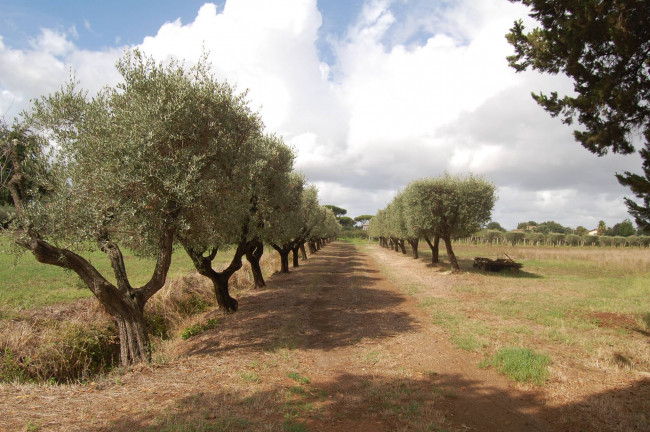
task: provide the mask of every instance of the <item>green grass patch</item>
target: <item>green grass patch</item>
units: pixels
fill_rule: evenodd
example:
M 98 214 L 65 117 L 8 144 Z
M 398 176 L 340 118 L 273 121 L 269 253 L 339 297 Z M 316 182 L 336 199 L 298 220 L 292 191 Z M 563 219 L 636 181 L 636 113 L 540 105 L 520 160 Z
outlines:
M 406 284 L 405 290 L 407 294 L 412 296 L 416 294 L 420 293 L 420 287 L 419 289 L 418 285 L 412 284 L 408 284 L 407 286 Z
M 290 418 L 286 418 L 283 423 L 283 431 L 288 432 L 306 432 L 308 431 L 307 426 L 303 423 Z
M 428 308 L 436 305 L 437 301 L 437 299 L 431 297 L 427 297 L 418 303 L 418 307 L 423 308 Z
M 0 304 L 13 309 L 19 309 L 36 308 L 60 302 L 68 302 L 92 296 L 91 292 L 74 273 L 55 266 L 39 263 L 30 252 L 18 256 L 11 252 L 17 247 L 12 245 L 11 239 L 6 235 L 0 235 Z M 155 259 L 147 259 L 139 258 L 124 249 L 124 259 L 129 279 L 133 286 L 142 286 L 151 278 L 155 264 Z M 172 279 L 182 276 L 195 269 L 191 259 L 181 250 L 174 252 L 168 278 Z M 87 259 L 110 281 L 114 282 L 113 272 L 108 259 L 104 253 L 97 251 L 80 253 L 83 257 Z M 218 254 L 216 261 L 225 262 L 229 259 L 228 252 Z
M 218 324 L 218 318 L 210 319 L 204 323 L 199 323 L 189 327 L 183 330 L 181 334 L 181 339 L 186 340 L 194 336 L 211 329 L 217 328 Z
M 450 339 L 454 345 L 458 348 L 468 351 L 474 352 L 479 350 L 484 347 L 484 344 L 481 342 L 474 336 L 470 334 L 463 334 L 461 335 L 452 335 Z
M 383 355 L 380 351 L 373 350 L 368 352 L 364 355 L 363 360 L 368 363 L 375 364 L 379 362 Z
M 296 372 L 292 372 L 287 374 L 288 377 L 293 380 L 301 384 L 305 385 L 310 383 L 310 379 Z
M 261 379 L 258 373 L 254 371 L 241 371 L 240 373 L 240 377 L 241 377 L 243 381 L 251 383 L 257 383 L 261 382 Z
M 481 362 L 480 367 L 486 367 L 493 366 L 498 372 L 503 374 L 513 381 L 528 383 L 533 383 L 539 386 L 543 385 L 549 376 L 548 366 L 550 363 L 550 359 L 549 355 L 537 353 L 531 349 L 518 347 L 500 348 L 497 353 L 491 358 Z
M 306 396 L 310 393 L 303 387 L 298 385 L 299 386 L 292 386 L 288 388 L 287 389 L 288 392 L 299 396 Z

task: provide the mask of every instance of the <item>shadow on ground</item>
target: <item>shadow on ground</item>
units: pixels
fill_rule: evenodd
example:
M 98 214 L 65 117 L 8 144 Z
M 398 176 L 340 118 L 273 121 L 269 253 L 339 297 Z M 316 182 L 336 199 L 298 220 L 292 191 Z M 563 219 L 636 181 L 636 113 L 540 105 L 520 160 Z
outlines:
M 523 270 L 507 269 L 497 272 L 487 271 L 473 267 L 474 260 L 470 258 L 462 258 L 457 256 L 459 266 L 463 272 L 485 275 L 486 276 L 497 277 L 533 279 L 539 279 L 544 277 L 541 275 Z M 427 266 L 440 271 L 450 271 L 450 265 L 446 253 L 441 251 L 439 258 L 440 262 L 436 263 L 431 263 L 432 253 L 426 250 L 419 250 L 418 255 L 418 260 L 425 263 Z M 407 252 L 405 255 L 400 251 L 392 251 L 396 254 L 399 254 L 405 257 L 413 259 L 412 250 L 410 247 L 406 247 Z
M 188 354 L 218 355 L 228 352 L 237 356 L 249 353 L 284 351 L 287 364 L 276 365 L 272 373 L 259 370 L 255 380 L 236 374 L 237 368 L 225 374 L 219 387 L 178 396 L 168 401 L 166 410 L 154 409 L 149 413 L 126 414 L 109 425 L 94 431 L 349 431 L 438 430 L 513 431 L 650 431 L 650 379 L 643 379 L 627 387 L 591 395 L 575 403 L 559 406 L 539 398 L 538 394 L 497 388 L 453 374 L 439 374 L 434 371 L 401 377 L 397 373 L 387 376 L 367 371 L 362 374 L 348 373 L 326 376 L 291 375 L 281 376 L 278 370 L 291 370 L 291 349 L 319 349 L 324 351 L 355 344 L 365 339 L 380 339 L 415 330 L 418 324 L 398 308 L 405 298 L 382 287 L 382 280 L 371 270 L 366 270 L 364 260 L 349 246 L 334 244 L 324 249 L 306 265 L 287 275 L 270 277 L 268 288 L 242 299 L 240 313 L 226 317 L 223 328 L 209 332 L 189 344 Z
M 258 350 L 296 349 L 330 349 L 355 344 L 364 339 L 388 338 L 397 334 L 411 331 L 419 324 L 406 313 L 396 310 L 405 300 L 404 296 L 377 286 L 384 280 L 376 275 L 376 271 L 368 268 L 365 261 L 352 246 L 334 242 L 310 258 L 307 264 L 293 270 L 288 274 L 277 274 L 267 280 L 267 287 L 241 299 L 239 311 L 235 314 L 224 317 L 222 326 L 214 331 L 206 333 L 190 341 L 185 351 L 186 355 L 203 354 L 217 354 L 239 349 Z
M 648 431 L 650 407 L 650 380 L 640 381 L 629 387 L 615 391 L 592 395 L 578 403 L 554 408 L 544 408 L 541 400 L 531 397 L 513 399 L 511 393 L 484 386 L 479 383 L 465 380 L 455 375 L 437 375 L 432 373 L 418 378 L 395 378 L 391 379 L 345 374 L 326 382 L 295 383 L 291 381 L 264 389 L 237 387 L 244 390 L 220 389 L 210 392 L 199 392 L 180 397 L 175 401 L 173 409 L 164 416 L 148 414 L 124 416 L 107 427 L 94 431 L 205 431 L 316 430 L 321 431 L 468 430 L 508 432 L 545 431 Z M 504 406 L 503 412 L 494 412 L 494 406 Z

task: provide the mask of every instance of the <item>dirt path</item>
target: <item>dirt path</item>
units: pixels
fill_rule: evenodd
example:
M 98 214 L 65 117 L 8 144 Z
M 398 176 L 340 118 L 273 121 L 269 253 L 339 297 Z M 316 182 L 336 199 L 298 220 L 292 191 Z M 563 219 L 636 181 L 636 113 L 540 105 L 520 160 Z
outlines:
M 415 301 L 384 278 L 371 259 L 346 243 L 330 244 L 290 274 L 271 277 L 266 289 L 249 293 L 240 299 L 240 312 L 222 317 L 220 327 L 178 344 L 179 358 L 166 364 L 140 368 L 87 385 L 65 386 L 0 386 L 0 430 L 87 431 L 205 431 L 209 430 L 320 431 L 468 430 L 485 431 L 538 431 L 553 430 L 539 415 L 544 404 L 537 394 L 520 391 L 494 372 L 477 368 L 479 358 L 450 346 L 445 337 Z

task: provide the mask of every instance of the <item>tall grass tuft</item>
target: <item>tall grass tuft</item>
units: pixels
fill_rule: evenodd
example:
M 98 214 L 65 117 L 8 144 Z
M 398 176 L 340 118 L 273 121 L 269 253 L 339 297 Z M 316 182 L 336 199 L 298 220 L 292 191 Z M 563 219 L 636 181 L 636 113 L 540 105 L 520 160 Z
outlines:
M 53 306 L 30 312 L 13 319 L 0 321 L 0 381 L 9 382 L 59 382 L 84 381 L 99 373 L 109 370 L 119 361 L 119 350 L 117 340 L 117 329 L 108 316 L 91 299 L 84 299 L 70 304 Z
M 116 326 L 94 298 L 86 298 L 71 302 L 55 304 L 34 309 L 12 311 L 11 316 L 0 317 L 0 382 L 42 382 L 61 383 L 85 381 L 110 370 L 119 364 L 119 348 Z M 155 358 L 159 357 L 155 349 L 165 350 L 164 341 L 182 334 L 184 330 L 205 321 L 205 313 L 214 309 L 217 305 L 212 285 L 208 279 L 195 273 L 172 279 L 148 303 L 145 310 L 145 317 L 152 340 Z M 231 290 L 237 295 L 253 287 L 253 280 L 249 264 L 245 262 L 243 268 L 234 274 L 230 282 Z M 262 258 L 261 265 L 266 278 L 280 265 L 275 253 L 268 253 Z M 216 319 L 208 320 L 209 325 L 216 324 Z
M 528 348 L 514 347 L 500 348 L 497 353 L 491 358 L 481 363 L 482 367 L 494 366 L 497 371 L 505 375 L 510 379 L 518 382 L 533 383 L 539 386 L 543 385 L 549 376 L 548 366 L 550 362 L 549 356 L 545 354 L 539 354 Z

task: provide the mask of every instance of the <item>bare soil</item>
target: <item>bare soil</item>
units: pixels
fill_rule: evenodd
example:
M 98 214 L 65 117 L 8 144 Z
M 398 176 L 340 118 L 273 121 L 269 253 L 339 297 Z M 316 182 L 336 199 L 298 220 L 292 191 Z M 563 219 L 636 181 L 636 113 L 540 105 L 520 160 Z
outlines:
M 492 370 L 478 368 L 481 355 L 453 348 L 444 330 L 431 324 L 431 317 L 410 297 L 383 276 L 375 260 L 346 243 L 331 243 L 290 274 L 277 274 L 267 280 L 268 287 L 241 295 L 239 312 L 228 316 L 213 311 L 208 318 L 219 317 L 220 326 L 185 341 L 175 341 L 169 361 L 135 368 L 85 385 L 0 385 L 0 431 L 40 430 L 45 431 L 183 431 L 234 430 L 269 431 L 384 431 L 407 430 L 438 431 L 447 430 L 506 431 L 609 430 L 606 423 L 594 422 L 588 398 L 563 402 L 561 407 L 549 400 L 547 389 L 517 386 Z M 631 412 L 639 407 L 635 401 L 650 400 L 650 386 L 647 381 L 619 390 L 618 395 Z M 426 276 L 429 289 L 445 284 L 446 275 Z M 569 415 L 574 420 L 570 428 L 558 420 Z M 391 262 L 387 252 L 378 249 L 386 264 Z M 431 270 L 421 265 L 423 274 Z

